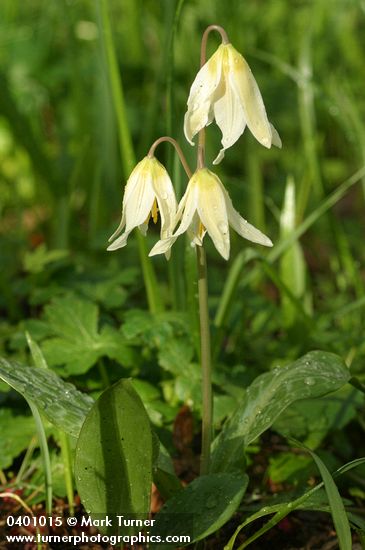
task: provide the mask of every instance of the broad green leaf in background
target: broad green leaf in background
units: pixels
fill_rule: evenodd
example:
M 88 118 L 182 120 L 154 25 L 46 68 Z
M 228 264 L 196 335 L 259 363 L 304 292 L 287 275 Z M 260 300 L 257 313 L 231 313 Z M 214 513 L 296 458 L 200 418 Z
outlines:
M 129 380 L 121 380 L 110 388 L 103 392 L 90 411 L 81 430 L 76 449 L 75 466 L 75 477 L 80 496 L 87 513 L 96 518 L 119 515 L 144 517 L 148 515 L 150 507 L 150 497 L 152 478 L 153 442 L 149 419 L 142 402 Z M 114 523 L 107 533 L 124 532 Z
M 166 500 L 170 498 L 175 494 L 181 490 L 181 483 L 175 473 L 173 464 L 170 456 L 164 446 L 158 441 L 158 454 L 153 466 L 153 480 L 162 496 Z
M 179 339 L 175 338 L 168 341 L 166 343 L 161 349 L 159 353 L 159 363 L 161 367 L 177 376 L 189 369 L 194 353 L 194 349 L 191 341 L 185 337 L 180 337 Z
M 63 372 L 68 375 L 85 373 L 103 356 L 107 356 L 118 361 L 127 367 L 133 363 L 133 355 L 122 334 L 110 326 L 104 326 L 99 332 L 98 327 L 98 306 L 89 301 L 70 296 L 55 298 L 52 303 L 45 308 L 45 317 L 54 336 L 44 341 L 42 346 L 47 363 L 52 366 L 64 365 Z
M 1 435 L 0 458 L 0 469 L 4 469 L 10 467 L 12 464 L 14 459 L 28 446 L 31 440 L 36 434 L 36 430 L 33 417 L 22 414 L 17 414 L 10 408 L 0 408 L 0 431 Z
M 342 430 L 350 421 L 356 417 L 357 411 L 357 407 L 361 407 L 363 403 L 363 397 L 360 392 L 348 385 L 327 396 L 319 399 L 308 399 L 296 402 L 289 406 L 279 417 L 274 423 L 273 428 L 284 436 L 290 436 L 300 440 L 309 448 L 314 449 L 319 446 L 324 437 L 332 430 Z
M 17 362 L 5 360 L 4 358 L 0 358 L 0 378 L 6 382 L 13 388 L 23 395 L 27 399 L 35 401 L 40 412 L 53 424 L 74 437 L 78 437 L 82 425 L 88 412 L 94 402 L 92 398 L 79 391 L 71 384 L 65 382 L 52 371 L 44 369 L 24 366 Z
M 165 538 L 168 535 L 187 535 L 191 537 L 190 543 L 203 539 L 223 526 L 232 516 L 238 507 L 246 490 L 248 482 L 248 475 L 236 473 L 215 474 L 198 477 L 190 484 L 168 500 L 156 517 L 153 527 L 150 531 L 151 535 L 157 534 Z M 152 547 L 162 549 L 171 547 L 171 545 L 157 544 Z
M 277 368 L 256 378 L 243 395 L 242 403 L 236 410 L 232 417 L 226 421 L 221 432 L 213 443 L 212 464 L 211 468 L 213 472 L 226 471 L 242 466 L 244 448 L 272 425 L 281 412 L 289 405 L 297 400 L 324 395 L 341 387 L 350 379 L 350 372 L 341 358 L 335 354 L 318 351 L 314 351 L 307 354 L 293 363 L 281 368 Z

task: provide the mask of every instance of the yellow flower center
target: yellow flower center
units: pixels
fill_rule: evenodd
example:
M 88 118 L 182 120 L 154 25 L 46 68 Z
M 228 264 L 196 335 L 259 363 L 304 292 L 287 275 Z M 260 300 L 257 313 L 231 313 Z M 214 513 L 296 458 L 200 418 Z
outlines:
M 203 239 L 202 238 L 204 234 L 206 229 L 204 225 L 203 225 L 201 221 L 199 221 L 199 225 L 198 232 L 199 239 Z
M 150 220 L 150 219 L 152 215 L 153 222 L 156 224 L 158 220 L 158 213 L 159 211 L 156 198 L 155 197 L 151 210 L 146 219 L 145 224 L 148 224 Z
M 158 220 L 158 211 L 159 211 L 156 199 L 155 199 L 153 203 L 151 212 L 154 223 L 156 224 Z

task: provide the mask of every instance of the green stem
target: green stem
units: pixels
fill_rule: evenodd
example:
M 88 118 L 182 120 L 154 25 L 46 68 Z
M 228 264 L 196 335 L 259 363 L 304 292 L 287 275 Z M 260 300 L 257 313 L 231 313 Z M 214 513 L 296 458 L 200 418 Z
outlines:
M 209 473 L 210 461 L 210 450 L 212 438 L 213 416 L 212 377 L 210 332 L 208 298 L 207 266 L 205 250 L 203 246 L 196 246 L 197 256 L 198 278 L 199 314 L 200 326 L 201 354 L 202 382 L 202 445 L 201 454 L 200 475 L 204 475 Z M 217 31 L 221 36 L 223 44 L 229 42 L 227 35 L 224 29 L 217 25 L 209 25 L 202 35 L 201 47 L 200 66 L 202 67 L 206 62 L 206 50 L 208 37 L 211 31 Z M 205 128 L 203 127 L 199 132 L 198 140 L 197 163 L 197 170 L 205 168 Z
M 74 490 L 73 486 L 72 465 L 72 458 L 70 446 L 69 439 L 67 434 L 61 430 L 59 430 L 59 436 L 61 452 L 63 460 L 64 472 L 64 476 L 66 488 L 67 497 L 69 506 L 69 514 L 73 515 L 75 510 L 74 505 Z
M 208 293 L 206 253 L 203 246 L 196 246 L 197 255 L 198 275 L 199 316 L 200 320 L 201 352 L 202 382 L 202 443 L 200 473 L 202 475 L 209 473 L 210 459 L 210 451 L 212 436 L 213 402 L 212 398 L 211 363 L 210 329 L 209 324 Z
M 102 42 L 105 52 L 111 88 L 112 97 L 118 123 L 120 148 L 125 177 L 128 178 L 134 167 L 136 162 L 132 141 L 128 123 L 122 81 L 118 66 L 108 10 L 108 0 L 98 0 L 98 4 L 100 9 L 101 19 Z M 146 244 L 142 235 L 136 230 L 139 254 L 149 307 L 151 313 L 156 313 L 163 310 L 163 304 L 155 273 L 151 262 L 148 256 Z
M 33 401 L 28 401 L 33 417 L 35 421 L 37 433 L 39 441 L 45 476 L 46 509 L 46 512 L 50 514 L 52 511 L 52 479 L 51 464 L 47 440 L 44 428 L 40 414 L 36 405 Z

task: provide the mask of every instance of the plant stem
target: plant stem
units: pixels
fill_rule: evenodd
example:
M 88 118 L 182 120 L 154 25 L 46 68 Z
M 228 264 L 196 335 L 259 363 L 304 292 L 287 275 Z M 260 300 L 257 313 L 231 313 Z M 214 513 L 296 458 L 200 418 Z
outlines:
M 163 136 L 154 141 L 148 153 L 148 157 L 153 157 L 155 150 L 160 143 L 167 142 L 173 145 L 179 157 L 185 171 L 188 177 L 191 178 L 192 172 L 188 164 L 181 148 L 177 141 L 173 138 L 169 136 Z
M 101 39 L 105 54 L 107 67 L 110 81 L 112 99 L 114 104 L 119 132 L 119 140 L 121 157 L 125 175 L 127 178 L 135 166 L 135 156 L 127 118 L 122 79 L 119 70 L 108 9 L 108 0 L 96 0 L 99 7 L 100 20 L 102 25 Z M 148 256 L 146 245 L 144 238 L 139 231 L 136 231 L 138 249 L 150 313 L 157 313 L 164 310 L 164 308 L 155 272 L 152 264 Z
M 200 324 L 201 348 L 202 384 L 202 443 L 200 473 L 202 475 L 209 473 L 210 457 L 210 450 L 212 435 L 213 402 L 212 398 L 211 363 L 210 329 L 209 324 L 208 293 L 206 252 L 203 246 L 196 246 L 197 255 L 198 275 L 199 312 Z
M 211 350 L 209 317 L 208 296 L 207 266 L 205 250 L 203 246 L 196 246 L 197 255 L 198 277 L 199 313 L 200 325 L 201 355 L 202 379 L 202 445 L 201 454 L 200 475 L 204 475 L 209 473 L 210 461 L 210 450 L 212 438 L 213 414 Z M 224 29 L 217 25 L 209 25 L 203 34 L 201 45 L 201 49 L 200 64 L 202 68 L 206 61 L 206 54 L 207 40 L 210 32 L 214 30 L 220 33 L 222 40 L 225 44 L 229 42 L 228 37 Z M 197 170 L 205 168 L 205 128 L 203 127 L 199 132 L 197 159 Z
M 73 487 L 72 464 L 72 455 L 68 436 L 65 432 L 60 429 L 59 434 L 60 445 L 64 468 L 64 477 L 69 507 L 69 514 L 73 515 L 75 510 L 74 507 L 74 491 Z
M 29 405 L 35 422 L 41 452 L 41 456 L 43 464 L 45 479 L 46 507 L 46 511 L 49 515 L 52 511 L 52 479 L 51 464 L 46 434 L 41 417 L 35 402 L 28 400 Z

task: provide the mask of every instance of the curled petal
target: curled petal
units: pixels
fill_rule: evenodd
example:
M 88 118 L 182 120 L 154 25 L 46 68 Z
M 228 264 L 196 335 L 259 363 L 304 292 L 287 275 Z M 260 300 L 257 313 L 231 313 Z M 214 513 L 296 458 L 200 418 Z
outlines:
M 252 225 L 239 214 L 234 208 L 231 200 L 226 190 L 224 189 L 225 200 L 229 222 L 232 228 L 241 236 L 246 239 L 258 244 L 269 247 L 274 246 L 271 240 L 259 230 Z
M 268 120 L 265 108 L 259 88 L 249 66 L 245 60 L 237 51 L 231 53 L 230 59 L 233 69 L 230 73 L 229 81 L 244 110 L 244 114 L 248 127 L 256 139 L 265 147 L 270 148 L 272 143 L 272 134 L 270 124 Z
M 212 121 L 211 112 L 211 108 L 212 98 L 219 84 L 221 77 L 221 60 L 223 53 L 222 46 L 220 46 L 213 56 L 207 61 L 199 71 L 192 85 L 187 103 L 188 109 L 184 119 L 184 131 L 186 139 L 193 145 L 193 137 L 205 126 Z
M 127 240 L 130 233 L 130 231 L 125 231 L 122 235 L 111 244 L 108 246 L 107 251 L 113 251 L 123 247 L 127 244 Z
M 272 144 L 277 147 L 280 148 L 282 148 L 282 142 L 280 137 L 277 131 L 272 124 L 270 124 L 272 135 Z

